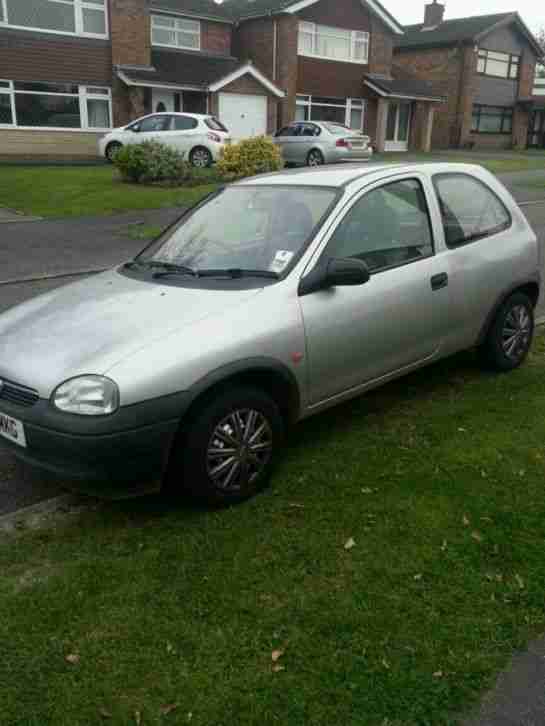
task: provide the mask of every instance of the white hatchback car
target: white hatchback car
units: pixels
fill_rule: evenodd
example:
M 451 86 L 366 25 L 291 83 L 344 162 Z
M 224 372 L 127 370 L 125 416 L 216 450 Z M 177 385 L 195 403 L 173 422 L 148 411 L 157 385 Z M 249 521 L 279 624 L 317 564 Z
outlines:
M 218 160 L 222 148 L 231 142 L 230 134 L 224 125 L 217 119 L 210 115 L 169 112 L 170 113 L 154 113 L 138 119 L 123 127 L 117 128 L 103 136 L 99 142 L 99 155 L 111 161 L 119 149 L 126 145 L 140 143 L 150 140 L 160 141 L 184 153 L 193 166 L 204 168 Z

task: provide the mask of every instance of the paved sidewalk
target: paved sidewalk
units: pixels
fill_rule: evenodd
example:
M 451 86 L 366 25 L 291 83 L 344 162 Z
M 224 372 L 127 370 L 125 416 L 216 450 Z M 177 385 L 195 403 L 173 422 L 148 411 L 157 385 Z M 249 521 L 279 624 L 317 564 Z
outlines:
M 146 244 L 141 240 L 131 240 L 127 235 L 128 226 L 136 224 L 166 226 L 174 221 L 182 213 L 180 208 L 157 209 L 103 217 L 86 217 L 52 220 L 5 223 L 0 225 L 0 282 L 30 279 L 42 276 L 70 274 L 110 267 L 130 258 L 140 251 Z

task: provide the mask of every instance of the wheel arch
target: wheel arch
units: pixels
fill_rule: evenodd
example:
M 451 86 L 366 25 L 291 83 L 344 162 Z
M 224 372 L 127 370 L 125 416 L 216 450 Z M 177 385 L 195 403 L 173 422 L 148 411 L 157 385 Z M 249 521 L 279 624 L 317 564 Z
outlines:
M 263 358 L 252 358 L 223 366 L 207 375 L 191 388 L 189 404 L 181 420 L 182 430 L 193 420 L 199 409 L 209 400 L 231 386 L 244 384 L 261 389 L 273 399 L 279 408 L 285 424 L 289 426 L 296 422 L 300 415 L 301 401 L 299 386 L 294 374 L 282 363 L 273 359 Z
M 501 294 L 490 311 L 482 327 L 477 341 L 477 345 L 484 343 L 498 311 L 505 301 L 513 294 L 519 292 L 523 293 L 528 296 L 535 308 L 539 299 L 540 291 L 540 277 L 536 275 L 535 277 L 515 283 Z

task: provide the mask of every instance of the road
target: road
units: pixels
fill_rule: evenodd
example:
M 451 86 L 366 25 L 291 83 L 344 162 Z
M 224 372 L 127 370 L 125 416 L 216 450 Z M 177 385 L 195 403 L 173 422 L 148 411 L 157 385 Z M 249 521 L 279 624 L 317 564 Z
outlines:
M 0 451 L 0 515 L 15 511 L 21 508 L 64 493 L 63 481 L 51 476 L 37 472 L 20 463 L 11 455 Z M 12 306 L 37 295 L 54 289 L 77 278 L 67 277 L 59 279 L 37 282 L 28 282 L 16 284 L 0 285 L 0 313 Z M 545 241 L 545 204 L 533 205 L 524 208 L 525 213 L 538 235 Z M 538 316 L 545 318 L 545 298 L 539 305 Z M 28 266 L 28 261 L 23 264 Z

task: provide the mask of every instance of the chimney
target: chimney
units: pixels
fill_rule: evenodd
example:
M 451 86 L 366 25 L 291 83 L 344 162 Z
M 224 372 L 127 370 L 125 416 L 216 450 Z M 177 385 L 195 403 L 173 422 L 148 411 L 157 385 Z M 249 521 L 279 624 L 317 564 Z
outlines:
M 433 2 L 429 4 L 425 5 L 425 11 L 424 28 L 436 27 L 442 23 L 445 10 L 445 6 L 433 0 Z

